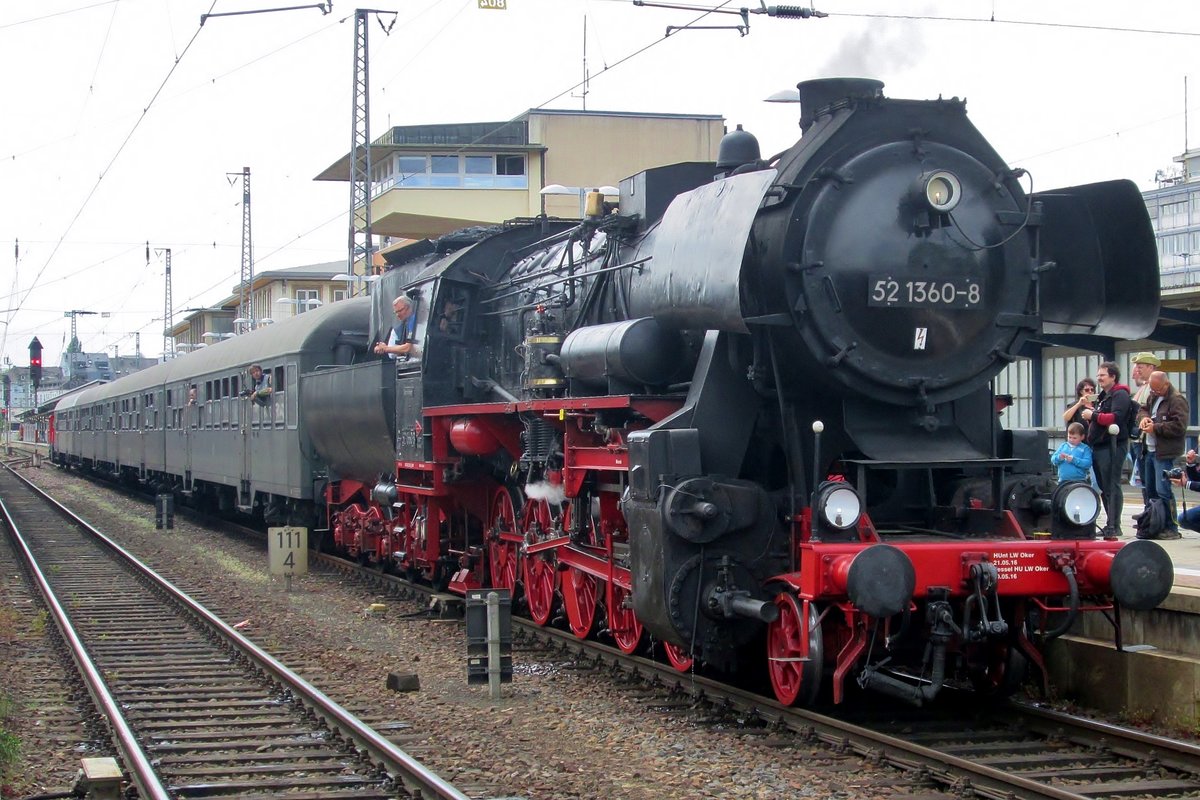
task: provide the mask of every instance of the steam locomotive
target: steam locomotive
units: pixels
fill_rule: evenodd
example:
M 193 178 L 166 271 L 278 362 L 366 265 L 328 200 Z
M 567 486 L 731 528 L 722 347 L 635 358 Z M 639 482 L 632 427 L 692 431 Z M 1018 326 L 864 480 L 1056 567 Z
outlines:
M 1045 434 L 1004 429 L 991 381 L 1030 339 L 1073 333 L 1137 339 L 1152 331 L 1159 305 L 1157 254 L 1147 211 L 1134 185 L 1119 181 L 1032 194 L 967 119 L 963 100 L 889 100 L 874 79 L 831 79 L 800 83 L 802 137 L 788 150 L 764 161 L 752 136 L 739 128 L 722 141 L 718 162 L 656 167 L 622 181 L 616 207 L 591 194 L 583 221 L 528 219 L 412 244 L 371 297 L 336 303 L 65 400 L 56 413 L 56 460 L 169 485 L 184 498 L 320 528 L 334 548 L 459 593 L 476 587 L 506 587 L 537 624 L 565 624 L 578 637 L 602 636 L 629 653 L 654 643 L 678 670 L 765 671 L 780 702 L 842 701 L 848 681 L 920 704 L 951 683 L 999 693 L 1013 689 L 1030 661 L 1046 676 L 1039 645 L 1065 630 L 1079 612 L 1157 606 L 1173 585 L 1171 560 L 1155 542 L 1098 539 L 1099 499 L 1092 487 L 1047 475 Z M 252 360 L 274 369 L 276 393 L 264 409 L 238 399 L 239 373 Z M 408 296 L 414 322 L 394 326 L 411 351 L 396 360 L 371 355 L 370 345 L 389 336 L 392 300 Z M 190 385 L 201 387 L 198 408 L 184 400 Z

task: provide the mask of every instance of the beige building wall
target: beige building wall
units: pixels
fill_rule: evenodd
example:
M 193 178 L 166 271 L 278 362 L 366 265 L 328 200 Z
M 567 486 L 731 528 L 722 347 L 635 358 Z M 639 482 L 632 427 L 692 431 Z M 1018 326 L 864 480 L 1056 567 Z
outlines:
M 530 174 L 531 191 L 522 189 L 494 189 L 482 190 L 449 188 L 393 189 L 377 197 L 372 204 L 373 230 L 381 235 L 403 235 L 409 238 L 434 238 L 464 227 L 490 224 L 507 219 L 540 213 L 535 206 L 531 211 L 529 198 L 539 196 Z M 530 165 L 537 160 L 537 154 L 531 153 L 529 157 Z
M 545 145 L 545 184 L 592 188 L 606 185 L 617 186 L 621 180 L 648 168 L 686 161 L 715 161 L 720 141 L 724 133 L 724 121 L 718 118 L 655 116 L 636 116 L 596 113 L 575 115 L 534 112 L 529 113 L 529 135 L 531 142 Z M 577 197 L 562 195 L 546 195 L 546 214 L 569 217 L 579 216 L 579 201 Z

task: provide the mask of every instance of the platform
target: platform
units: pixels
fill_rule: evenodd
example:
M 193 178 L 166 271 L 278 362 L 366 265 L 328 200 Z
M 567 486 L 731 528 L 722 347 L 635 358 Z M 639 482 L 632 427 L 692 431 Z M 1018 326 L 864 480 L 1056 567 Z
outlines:
M 1171 557 L 1176 569 L 1176 587 L 1185 587 L 1200 590 L 1200 533 L 1181 528 L 1182 539 L 1159 541 Z M 1122 541 L 1133 539 L 1136 529 L 1132 516 L 1141 512 L 1144 506 L 1140 488 L 1127 485 L 1123 485 L 1124 502 L 1121 529 L 1123 533 Z M 1183 510 L 1182 502 L 1186 501 L 1189 508 L 1195 505 L 1200 505 L 1200 493 L 1175 489 L 1177 513 Z M 1102 511 L 1099 524 L 1104 524 L 1105 517 Z
M 1112 624 L 1102 615 L 1082 614 L 1070 633 L 1050 643 L 1046 656 L 1054 692 L 1060 698 L 1071 698 L 1086 707 L 1122 715 L 1132 720 L 1149 720 L 1193 731 L 1200 722 L 1200 533 L 1183 530 L 1181 539 L 1158 542 L 1171 557 L 1175 567 L 1174 590 L 1158 608 L 1147 612 L 1121 612 L 1124 651 L 1115 649 Z M 1132 518 L 1144 508 L 1140 488 L 1127 485 L 1123 487 L 1122 541 L 1132 540 L 1136 531 Z M 1176 506 L 1200 504 L 1200 494 L 1175 488 Z

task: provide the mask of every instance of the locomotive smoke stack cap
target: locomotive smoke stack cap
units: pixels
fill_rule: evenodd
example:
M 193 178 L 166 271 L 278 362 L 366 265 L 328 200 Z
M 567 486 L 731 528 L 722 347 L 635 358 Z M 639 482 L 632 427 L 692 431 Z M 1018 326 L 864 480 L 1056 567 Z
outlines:
M 804 81 L 797 85 L 801 106 L 800 126 L 803 132 L 809 128 L 823 112 L 838 103 L 848 103 L 856 100 L 882 98 L 883 82 L 875 79 L 859 78 L 829 78 Z
M 716 165 L 718 169 L 727 172 L 731 171 L 741 166 L 759 161 L 761 156 L 760 146 L 756 137 L 743 129 L 742 125 L 738 124 L 735 130 L 725 134 L 719 144 L 718 156 Z

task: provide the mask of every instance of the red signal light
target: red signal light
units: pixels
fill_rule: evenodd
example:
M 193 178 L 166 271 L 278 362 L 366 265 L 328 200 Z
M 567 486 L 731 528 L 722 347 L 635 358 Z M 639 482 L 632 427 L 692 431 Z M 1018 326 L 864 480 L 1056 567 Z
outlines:
M 30 366 L 42 366 L 42 360 L 40 356 L 36 357 L 31 357 L 30 362 Z

